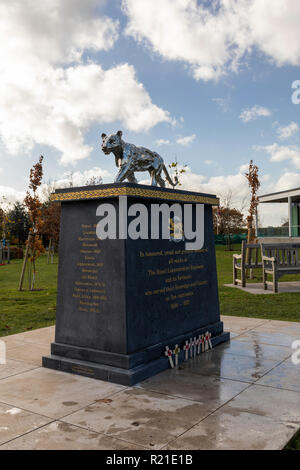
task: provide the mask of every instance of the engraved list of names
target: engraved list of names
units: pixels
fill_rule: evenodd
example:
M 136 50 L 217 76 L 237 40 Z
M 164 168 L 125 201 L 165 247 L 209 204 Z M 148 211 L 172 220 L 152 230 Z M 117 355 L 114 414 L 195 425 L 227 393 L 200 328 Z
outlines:
M 104 263 L 102 255 L 101 244 L 95 233 L 95 225 L 89 224 L 81 224 L 81 232 L 78 238 L 79 254 L 76 265 L 77 276 L 74 282 L 72 298 L 76 299 L 78 311 L 89 313 L 102 313 L 101 305 L 107 301 L 107 287 L 102 275 L 102 271 L 104 267 Z

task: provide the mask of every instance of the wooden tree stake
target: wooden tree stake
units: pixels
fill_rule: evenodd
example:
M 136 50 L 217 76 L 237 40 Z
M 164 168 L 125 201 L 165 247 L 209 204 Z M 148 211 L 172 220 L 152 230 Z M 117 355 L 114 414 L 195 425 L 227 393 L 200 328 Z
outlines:
M 31 233 L 29 233 L 27 243 L 22 269 L 20 279 L 18 290 L 21 291 L 22 291 L 23 284 L 25 272 L 26 267 L 28 258 L 31 241 L 31 237 L 32 237 Z

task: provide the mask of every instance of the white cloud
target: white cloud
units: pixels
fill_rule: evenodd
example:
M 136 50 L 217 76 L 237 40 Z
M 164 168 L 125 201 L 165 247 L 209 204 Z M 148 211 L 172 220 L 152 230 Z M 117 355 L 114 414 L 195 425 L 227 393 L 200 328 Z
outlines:
M 256 0 L 247 2 L 249 5 L 248 11 L 249 15 L 249 23 L 251 32 L 251 36 L 255 45 L 279 66 L 286 65 L 300 65 L 300 41 L 299 30 L 300 8 L 300 2 L 293 0 Z
M 283 146 L 276 143 L 268 146 L 259 146 L 253 147 L 257 150 L 263 150 L 271 156 L 270 161 L 275 162 L 279 162 L 289 160 L 293 163 L 296 168 L 300 168 L 300 147 L 296 146 Z
M 78 171 L 72 173 L 68 172 L 64 173 L 61 178 L 57 179 L 54 183 L 54 188 L 63 188 L 70 187 L 70 183 L 71 181 L 74 187 L 83 186 L 89 181 L 93 178 L 100 178 L 98 177 L 105 178 L 113 176 L 107 171 L 99 167 L 95 167 L 88 170 L 82 172 Z
M 180 189 L 217 195 L 221 200 L 221 205 L 224 205 L 230 198 L 230 206 L 239 209 L 245 209 L 245 200 L 248 199 L 249 193 L 247 181 L 244 175 L 244 172 L 239 171 L 237 174 L 229 175 L 216 176 L 208 178 L 206 176 L 192 172 L 190 168 L 186 166 L 185 171 L 180 177 L 180 181 L 182 185 Z
M 279 66 L 286 64 L 295 65 L 300 65 L 300 39 L 299 32 L 300 10 L 300 3 L 294 0 L 226 0 L 216 0 L 212 2 L 197 2 L 197 0 L 166 0 L 162 2 L 158 0 L 123 0 L 122 4 L 129 21 L 126 30 L 126 34 L 147 45 L 166 60 L 181 61 L 188 65 L 195 79 L 206 81 L 219 78 L 228 71 L 238 72 L 241 63 L 254 48 L 262 52 L 267 58 Z
M 242 111 L 242 112 L 239 117 L 242 121 L 246 123 L 255 120 L 259 117 L 268 117 L 272 115 L 271 111 L 268 109 L 264 107 L 258 105 L 254 105 L 252 108 L 248 108 Z
M 189 167 L 185 167 L 185 173 L 180 175 L 180 189 L 215 195 L 220 198 L 220 204 L 223 206 L 229 204 L 229 206 L 238 209 L 247 217 L 250 203 L 250 192 L 247 181 L 245 177 L 245 172 L 249 169 L 249 164 L 242 164 L 236 174 L 214 176 L 209 178 L 204 175 L 193 172 Z M 270 174 L 259 175 L 261 186 L 259 194 L 267 194 L 288 189 L 295 187 L 300 187 L 300 173 L 285 172 L 278 180 L 272 179 Z M 280 226 L 282 222 L 282 218 L 287 216 L 288 211 L 287 204 L 260 204 L 258 210 L 259 213 L 260 227 L 275 226 Z M 150 184 L 150 178 L 140 180 L 140 184 Z M 183 168 L 179 164 L 179 169 Z M 172 174 L 171 170 L 168 171 Z
M 204 160 L 204 163 L 207 165 L 212 165 L 214 162 L 211 160 Z
M 41 3 L 31 0 L 15 0 L 11 2 L 0 1 L 0 74 L 1 78 L 0 99 L 0 137 L 7 151 L 13 154 L 31 150 L 35 144 L 48 145 L 62 152 L 61 163 L 66 164 L 88 157 L 92 148 L 84 142 L 84 133 L 94 122 L 103 125 L 119 120 L 124 127 L 133 131 L 147 130 L 159 122 L 165 121 L 173 123 L 169 113 L 153 104 L 149 95 L 137 78 L 133 67 L 125 63 L 106 70 L 90 59 L 85 64 L 83 60 L 83 53 L 89 51 L 110 50 L 118 36 L 118 22 L 100 14 L 96 7 L 102 6 L 103 0 L 87 0 L 83 2 L 76 0 L 45 0 Z
M 0 206 L 5 208 L 6 209 L 8 208 L 17 201 L 23 201 L 25 196 L 25 190 L 24 192 L 15 190 L 14 188 L 7 186 L 0 185 Z
M 241 174 L 242 172 L 243 174 L 249 170 L 249 163 L 246 163 L 241 165 L 239 170 Z
M 247 180 L 244 175 L 244 171 L 240 170 L 237 174 L 231 175 L 225 175 L 208 178 L 204 175 L 193 172 L 189 166 L 184 167 L 185 172 L 180 175 L 180 181 L 181 185 L 179 189 L 183 190 L 199 192 L 215 195 L 221 199 L 221 205 L 224 205 L 230 198 L 230 206 L 235 208 L 244 210 L 248 207 L 246 202 L 244 201 L 249 199 L 249 192 Z M 150 184 L 150 178 L 139 180 L 140 184 Z M 170 175 L 174 176 L 172 170 L 168 168 Z M 179 164 L 178 170 L 183 169 L 183 167 Z
M 97 16 L 95 9 L 104 1 L 94 0 L 86 0 L 82 2 L 75 0 L 44 0 L 42 4 L 32 0 L 15 0 L 8 2 L 1 0 L 0 5 L 0 31 L 1 43 L 6 45 L 0 50 L 1 60 L 12 67 L 11 60 L 15 63 L 17 69 L 22 64 L 30 62 L 32 66 L 42 64 L 63 64 L 76 62 L 80 60 L 85 49 L 92 50 L 110 50 L 118 36 L 118 22 L 104 16 Z M 27 77 L 23 75 L 22 80 L 27 81 Z
M 180 178 L 182 185 L 180 189 L 213 194 L 220 198 L 220 204 L 225 205 L 229 202 L 229 206 L 238 209 L 246 216 L 248 215 L 249 204 L 250 200 L 250 192 L 247 181 L 244 175 L 248 168 L 249 164 L 243 164 L 240 168 L 237 174 L 229 175 L 222 175 L 209 178 L 192 172 L 188 166 L 186 172 Z M 286 172 L 277 180 L 270 180 L 270 175 L 260 175 L 261 188 L 258 194 L 265 194 L 288 189 L 295 187 L 300 187 L 300 173 L 292 173 Z M 275 226 L 280 226 L 282 222 L 282 217 L 287 217 L 288 211 L 287 204 L 260 204 L 258 208 L 260 227 Z
M 287 126 L 285 127 L 280 127 L 277 129 L 277 133 L 280 140 L 284 140 L 289 138 L 295 134 L 299 129 L 299 127 L 297 123 L 293 121 Z
M 275 188 L 275 192 L 280 191 L 284 191 L 289 189 L 298 188 L 300 187 L 300 173 L 290 172 L 284 172 L 286 173 L 282 174 L 276 184 Z
M 228 112 L 230 108 L 231 100 L 230 96 L 229 96 L 225 98 L 212 98 L 212 101 L 215 102 L 224 113 Z
M 187 146 L 189 145 L 195 140 L 196 136 L 194 133 L 193 135 L 189 136 L 182 137 L 177 139 L 176 142 L 176 143 L 180 145 Z
M 170 145 L 171 144 L 170 140 L 160 139 L 159 139 L 155 141 L 158 146 L 166 145 Z

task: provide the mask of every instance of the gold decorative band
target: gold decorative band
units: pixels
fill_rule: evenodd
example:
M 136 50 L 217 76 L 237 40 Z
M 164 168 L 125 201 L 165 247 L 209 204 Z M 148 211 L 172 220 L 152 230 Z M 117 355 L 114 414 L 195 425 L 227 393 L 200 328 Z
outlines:
M 108 188 L 85 190 L 55 193 L 51 195 L 51 200 L 59 202 L 79 200 L 105 198 L 123 196 L 138 196 L 147 198 L 168 200 L 173 201 L 179 201 L 193 203 L 198 203 L 214 205 L 219 205 L 219 199 L 200 195 L 188 194 L 180 191 L 172 192 L 147 189 L 142 188 L 122 187 L 113 188 Z

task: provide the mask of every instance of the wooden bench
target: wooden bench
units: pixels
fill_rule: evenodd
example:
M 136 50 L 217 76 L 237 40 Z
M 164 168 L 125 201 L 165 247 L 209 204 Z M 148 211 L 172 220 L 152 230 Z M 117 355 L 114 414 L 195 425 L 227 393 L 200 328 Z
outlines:
M 248 269 L 253 270 L 251 269 L 262 268 L 262 264 L 259 260 L 260 244 L 248 244 L 244 241 L 242 241 L 242 247 L 241 254 L 233 254 L 233 284 L 236 285 L 240 284 L 244 287 L 246 287 L 246 273 Z M 238 278 L 238 271 L 242 272 L 241 273 L 241 279 Z
M 263 282 L 264 290 L 268 290 L 268 286 L 272 286 L 274 294 L 278 292 L 278 281 L 280 277 L 286 274 L 300 274 L 300 243 L 295 243 L 267 244 L 261 243 L 261 247 L 263 270 Z M 268 282 L 267 278 L 268 273 L 273 276 L 273 280 Z

